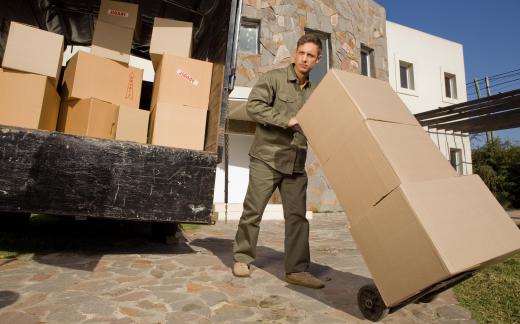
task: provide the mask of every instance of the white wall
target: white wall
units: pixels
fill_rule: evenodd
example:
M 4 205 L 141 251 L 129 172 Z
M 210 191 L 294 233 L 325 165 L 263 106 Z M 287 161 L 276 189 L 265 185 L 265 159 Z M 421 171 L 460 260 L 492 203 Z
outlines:
M 229 155 L 228 202 L 231 203 L 242 203 L 244 199 L 248 185 L 249 171 L 249 158 L 248 153 L 253 141 L 253 135 L 229 134 Z M 224 203 L 224 164 L 223 162 L 217 166 L 214 196 L 214 203 Z
M 387 21 L 388 62 L 389 68 L 389 83 L 411 110 L 413 114 L 441 107 L 467 101 L 463 48 L 460 44 L 391 22 Z M 400 88 L 399 67 L 399 60 L 413 64 L 415 84 L 415 90 L 404 89 Z M 453 99 L 444 97 L 444 72 L 456 75 L 458 99 Z
M 463 45 L 394 23 L 387 21 L 386 27 L 387 37 L 389 80 L 390 84 L 413 114 L 467 101 L 466 85 L 463 50 Z M 472 174 L 471 159 L 471 151 L 469 134 L 456 133 L 433 129 L 427 129 L 432 141 L 437 145 L 444 156 L 449 159 L 450 148 L 462 149 L 462 165 L 464 174 Z M 414 90 L 401 88 L 399 68 L 400 68 L 399 60 L 413 64 L 414 84 Z M 457 99 L 445 97 L 444 72 L 456 75 L 457 91 Z

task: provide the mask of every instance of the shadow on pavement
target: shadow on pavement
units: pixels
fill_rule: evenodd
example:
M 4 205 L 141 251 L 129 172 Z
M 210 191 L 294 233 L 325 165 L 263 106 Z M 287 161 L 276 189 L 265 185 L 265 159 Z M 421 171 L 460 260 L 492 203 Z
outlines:
M 265 246 L 257 246 L 257 257 L 253 265 L 261 269 L 270 273 L 280 279 L 288 288 L 313 298 L 327 305 L 336 309 L 347 313 L 360 319 L 365 319 L 358 308 L 357 301 L 357 292 L 364 285 L 373 283 L 372 279 L 347 272 L 340 271 L 327 266 L 312 262 L 309 271 L 324 281 L 327 287 L 317 290 L 289 284 L 285 283 L 284 258 L 284 253 Z M 203 239 L 196 239 L 188 243 L 192 246 L 200 247 L 206 249 L 211 252 L 216 256 L 227 266 L 231 269 L 233 264 L 232 253 L 231 254 L 233 241 L 229 239 L 213 238 L 207 238 Z
M 14 303 L 19 299 L 19 294 L 15 292 L 7 290 L 0 290 L 0 309 L 1 309 Z
M 90 219 L 79 222 L 72 217 L 47 216 L 40 215 L 32 217 L 30 223 L 20 228 L 0 229 L 0 251 L 7 251 L 7 257 L 12 259 L 24 254 L 34 254 L 33 259 L 40 263 L 79 270 L 93 271 L 104 254 L 183 254 L 196 252 L 183 241 L 176 244 L 165 244 L 156 240 L 151 230 L 151 223 L 103 219 Z

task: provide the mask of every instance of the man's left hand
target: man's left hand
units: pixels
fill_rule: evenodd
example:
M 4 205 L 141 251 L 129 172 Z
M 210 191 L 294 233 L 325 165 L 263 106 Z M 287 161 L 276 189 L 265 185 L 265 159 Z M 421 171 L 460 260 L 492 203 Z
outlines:
M 296 117 L 292 117 L 289 121 L 288 123 L 288 127 L 294 127 L 294 126 L 299 124 L 298 119 L 297 121 Z

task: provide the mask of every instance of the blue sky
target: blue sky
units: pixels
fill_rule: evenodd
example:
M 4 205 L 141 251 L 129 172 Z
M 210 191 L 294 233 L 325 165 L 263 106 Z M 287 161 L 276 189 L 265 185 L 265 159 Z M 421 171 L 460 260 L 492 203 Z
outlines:
M 466 76 L 466 82 L 515 70 L 519 71 L 496 77 L 491 82 L 491 94 L 520 88 L 520 4 L 520 0 L 389 0 L 375 0 L 386 8 L 388 20 L 434 35 L 457 42 L 463 45 L 464 49 Z M 500 137 L 520 143 L 520 129 L 497 132 Z M 474 99 L 474 87 L 470 86 L 468 90 L 468 99 Z M 486 91 L 482 89 L 482 94 Z

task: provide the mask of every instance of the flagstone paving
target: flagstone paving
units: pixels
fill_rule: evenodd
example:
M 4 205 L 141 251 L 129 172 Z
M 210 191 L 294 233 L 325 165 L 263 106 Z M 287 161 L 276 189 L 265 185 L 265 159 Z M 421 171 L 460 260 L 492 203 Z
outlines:
M 232 240 L 238 223 L 220 221 L 215 225 L 188 230 L 183 236 L 187 239 L 171 246 L 133 237 L 131 231 L 117 241 L 100 239 L 79 250 L 53 248 L 49 253 L 39 253 L 0 260 L 0 323 L 264 323 L 366 323 L 357 306 L 356 295 L 359 287 L 371 282 L 370 275 L 348 230 L 344 213 L 315 214 L 311 222 L 311 254 L 313 262 L 311 271 L 327 283 L 324 289 L 316 290 L 290 285 L 284 281 L 283 258 L 283 221 L 266 221 L 262 223 L 257 258 L 252 269 L 252 278 L 234 278 L 230 272 Z M 412 304 L 383 319 L 382 323 L 474 323 L 469 312 L 457 303 L 451 291 L 446 291 L 430 304 Z

